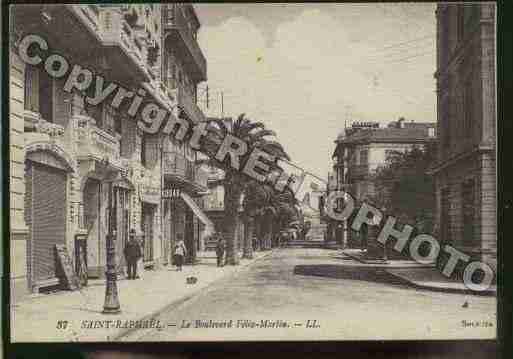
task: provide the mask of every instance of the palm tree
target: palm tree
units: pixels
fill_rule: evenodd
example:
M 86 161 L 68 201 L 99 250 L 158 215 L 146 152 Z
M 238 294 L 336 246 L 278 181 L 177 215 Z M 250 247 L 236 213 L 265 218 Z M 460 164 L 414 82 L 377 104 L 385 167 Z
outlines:
M 230 134 L 242 140 L 247 144 L 248 150 L 245 155 L 241 157 L 241 163 L 244 165 L 252 151 L 257 148 L 276 157 L 274 164 L 275 167 L 278 159 L 290 159 L 280 143 L 268 139 L 267 137 L 276 135 L 274 131 L 266 129 L 262 122 L 253 122 L 241 114 L 233 124 L 232 126 L 227 126 L 223 120 L 219 119 L 210 119 L 210 124 L 214 123 L 217 125 L 208 127 L 209 134 L 207 137 L 207 142 L 209 136 L 217 137 L 217 141 L 212 141 L 205 146 L 206 152 L 210 158 L 210 163 L 224 170 L 225 175 L 220 184 L 224 185 L 225 192 L 224 197 L 225 208 L 224 229 L 224 234 L 226 242 L 226 263 L 233 265 L 238 264 L 238 259 L 236 253 L 236 229 L 239 218 L 239 209 L 241 205 L 241 198 L 247 186 L 255 180 L 246 175 L 241 171 L 235 169 L 230 166 L 227 157 L 224 163 L 215 160 L 215 145 L 228 134 Z
M 262 248 L 259 243 L 253 243 L 256 236 L 258 242 L 260 239 L 260 217 L 264 208 L 269 207 L 270 198 L 274 189 L 267 184 L 256 182 L 258 181 L 249 181 L 245 186 L 243 203 L 244 217 L 246 228 L 246 235 L 244 239 L 243 254 L 243 258 L 252 258 L 253 245 L 257 244 L 258 248 Z M 257 231 L 255 233 L 255 226 Z

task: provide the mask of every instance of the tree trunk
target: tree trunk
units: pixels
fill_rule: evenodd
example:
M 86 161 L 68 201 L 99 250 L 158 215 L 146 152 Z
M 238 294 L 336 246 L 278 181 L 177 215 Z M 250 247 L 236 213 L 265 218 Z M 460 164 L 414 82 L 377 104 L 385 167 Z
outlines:
M 239 263 L 237 252 L 236 234 L 238 219 L 238 213 L 239 201 L 241 193 L 230 184 L 225 185 L 225 200 L 224 237 L 226 241 L 226 264 L 231 265 L 238 265 Z
M 264 231 L 263 235 L 264 239 L 264 249 L 266 250 L 270 250 L 271 248 L 271 242 L 270 244 L 271 238 L 271 219 L 267 212 L 263 215 L 264 220 L 264 224 L 263 225 Z
M 256 246 L 256 250 L 260 251 L 263 249 L 262 242 L 262 217 L 261 215 L 257 215 L 255 218 L 255 224 Z
M 246 222 L 246 228 L 244 240 L 243 254 L 243 258 L 250 259 L 254 258 L 253 257 L 253 243 L 254 223 L 254 219 L 251 217 L 249 217 Z

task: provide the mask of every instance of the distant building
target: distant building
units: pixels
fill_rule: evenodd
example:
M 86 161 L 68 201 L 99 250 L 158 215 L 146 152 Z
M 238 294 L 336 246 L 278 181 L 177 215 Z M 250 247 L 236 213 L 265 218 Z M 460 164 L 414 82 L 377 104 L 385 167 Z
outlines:
M 432 169 L 436 180 L 439 238 L 442 242 L 450 244 L 475 258 L 495 265 L 497 244 L 496 231 L 496 182 L 495 147 L 496 143 L 495 74 L 495 3 L 483 3 L 481 4 L 439 4 L 436 11 L 437 21 L 437 70 L 435 74 L 437 80 L 438 118 L 437 124 L 440 140 L 437 165 Z
M 386 163 L 387 155 L 392 151 L 405 151 L 411 149 L 415 146 L 423 147 L 427 142 L 436 141 L 435 123 L 424 122 L 422 123 L 407 121 L 403 118 L 398 119 L 400 120 L 389 123 L 387 127 L 381 129 L 378 123 L 374 122 L 368 123 L 355 123 L 350 127 L 345 129 L 335 140 L 336 146 L 333 156 L 333 173 L 329 176 L 328 191 L 343 190 L 349 193 L 359 202 L 375 195 L 375 189 L 371 177 L 378 167 Z M 352 236 L 347 228 L 343 229 L 338 222 L 332 221 L 328 226 L 327 239 L 330 243 L 334 241 L 341 245 L 346 245 L 353 247 L 367 248 L 365 228 L 361 235 L 355 232 Z

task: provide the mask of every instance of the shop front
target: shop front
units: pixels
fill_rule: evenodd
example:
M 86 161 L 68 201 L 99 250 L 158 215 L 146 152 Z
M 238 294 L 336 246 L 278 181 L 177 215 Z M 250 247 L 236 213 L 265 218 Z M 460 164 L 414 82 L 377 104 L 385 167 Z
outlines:
M 147 185 L 140 185 L 140 190 L 139 188 L 141 211 L 140 232 L 142 234 L 141 243 L 143 251 L 143 264 L 145 268 L 154 267 L 162 263 L 160 245 L 158 223 L 158 210 L 160 203 L 160 189 L 161 188 Z
M 127 240 L 130 227 L 131 200 L 134 190 L 133 185 L 126 179 L 120 176 L 120 173 L 115 171 L 98 170 L 87 174 L 83 182 L 82 198 L 85 244 L 83 249 L 85 261 L 82 265 L 86 268 L 89 278 L 96 278 L 103 277 L 105 273 L 106 257 L 106 238 L 108 230 L 109 202 L 109 189 L 112 189 L 112 207 L 114 222 L 114 230 L 116 234 L 115 248 L 117 272 L 122 275 L 125 271 L 126 265 L 123 250 Z
M 26 190 L 26 208 L 25 215 L 27 224 L 29 228 L 28 253 L 28 260 L 29 285 L 35 292 L 41 287 L 58 284 L 54 245 L 66 245 L 67 222 L 66 218 L 67 200 L 67 170 L 56 161 L 52 165 L 44 164 L 36 160 L 32 160 L 28 157 L 25 176 Z
M 167 254 L 172 258 L 174 248 L 179 237 L 183 239 L 187 250 L 186 263 L 194 263 L 197 256 L 197 252 L 204 249 L 204 243 L 205 239 L 213 234 L 214 230 L 214 224 L 203 211 L 200 204 L 192 197 L 179 188 L 173 187 L 164 190 L 162 196 L 164 202 L 165 212 L 164 218 L 165 224 L 166 242 L 169 243 L 169 251 Z

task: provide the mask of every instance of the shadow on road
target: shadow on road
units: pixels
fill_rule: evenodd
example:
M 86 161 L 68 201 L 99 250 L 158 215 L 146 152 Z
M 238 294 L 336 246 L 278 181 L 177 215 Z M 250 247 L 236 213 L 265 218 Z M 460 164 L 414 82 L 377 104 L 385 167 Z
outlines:
M 403 281 L 383 270 L 374 268 L 350 267 L 338 265 L 326 264 L 317 264 L 315 265 L 296 265 L 294 268 L 294 274 L 299 275 L 313 276 L 333 278 L 350 280 L 365 281 L 383 283 L 401 286 L 402 287 L 407 287 Z

